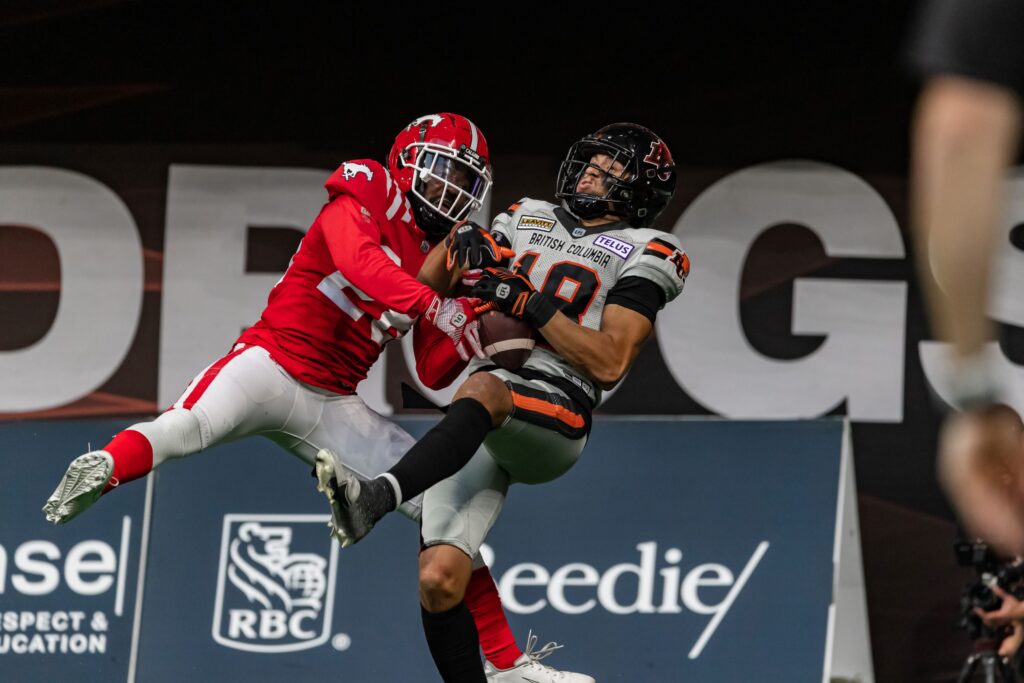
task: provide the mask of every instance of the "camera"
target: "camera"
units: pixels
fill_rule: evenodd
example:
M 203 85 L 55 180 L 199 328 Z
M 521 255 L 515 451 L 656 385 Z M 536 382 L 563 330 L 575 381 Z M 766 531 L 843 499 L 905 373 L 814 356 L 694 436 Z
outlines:
M 972 640 L 987 639 L 1001 642 L 1006 635 L 1005 628 L 994 629 L 987 627 L 975 612 L 975 608 L 988 612 L 998 609 L 1002 604 L 1002 599 L 992 590 L 992 586 L 997 585 L 1005 591 L 1019 597 L 1023 594 L 1017 585 L 1024 576 L 1024 560 L 999 558 L 985 541 L 978 539 L 957 538 L 954 543 L 954 551 L 960 566 L 973 568 L 977 574 L 977 580 L 967 586 L 961 596 L 961 609 L 959 626 L 964 629 Z

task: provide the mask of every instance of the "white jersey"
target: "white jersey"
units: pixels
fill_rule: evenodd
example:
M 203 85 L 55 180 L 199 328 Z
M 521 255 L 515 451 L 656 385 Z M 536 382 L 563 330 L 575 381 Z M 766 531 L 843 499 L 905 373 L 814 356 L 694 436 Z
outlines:
M 548 202 L 525 198 L 497 216 L 492 222 L 491 231 L 504 236 L 517 254 L 516 269 L 527 275 L 536 289 L 546 294 L 566 316 L 584 326 L 599 331 L 607 297 L 624 278 L 637 277 L 652 281 L 664 294 L 664 302 L 671 301 L 681 293 L 689 270 L 689 260 L 675 236 L 658 230 L 633 228 L 621 222 L 586 229 L 564 208 Z M 600 391 L 593 379 L 569 364 L 550 347 L 538 344 L 524 366 L 554 377 L 566 378 L 584 390 L 596 406 L 600 399 Z

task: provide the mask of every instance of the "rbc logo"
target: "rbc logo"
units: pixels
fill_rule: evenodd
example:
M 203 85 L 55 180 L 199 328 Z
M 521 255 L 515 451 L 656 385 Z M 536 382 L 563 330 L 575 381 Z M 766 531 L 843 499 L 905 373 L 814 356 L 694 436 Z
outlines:
M 329 640 L 337 569 L 337 546 L 324 531 L 326 517 L 318 515 L 225 515 L 213 623 L 213 639 L 223 646 L 245 651 L 268 653 L 288 652 L 318 647 Z

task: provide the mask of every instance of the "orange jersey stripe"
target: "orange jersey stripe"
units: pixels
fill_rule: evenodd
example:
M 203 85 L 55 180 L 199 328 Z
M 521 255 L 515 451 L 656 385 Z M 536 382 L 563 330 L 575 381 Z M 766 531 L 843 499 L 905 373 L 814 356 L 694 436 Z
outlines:
M 647 244 L 645 248 L 651 250 L 659 252 L 664 254 L 667 256 L 672 256 L 675 250 L 666 247 L 656 242 L 651 241 Z
M 573 428 L 579 429 L 583 427 L 585 423 L 582 416 L 562 406 L 540 399 L 524 396 L 513 391 L 511 393 L 514 405 L 519 408 L 553 417 Z

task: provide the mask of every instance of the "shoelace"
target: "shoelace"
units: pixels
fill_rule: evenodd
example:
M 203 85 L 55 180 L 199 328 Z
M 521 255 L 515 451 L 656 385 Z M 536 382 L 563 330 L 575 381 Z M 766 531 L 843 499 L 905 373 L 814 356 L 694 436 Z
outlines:
M 539 639 L 537 635 L 533 634 L 532 629 L 528 633 L 527 645 L 524 653 L 530 661 L 526 668 L 539 670 L 551 674 L 557 674 L 557 678 L 561 679 L 564 678 L 564 673 L 556 670 L 549 666 L 541 664 L 539 660 L 546 658 L 555 651 L 564 647 L 564 646 L 552 641 L 548 643 L 538 650 L 534 650 Z

